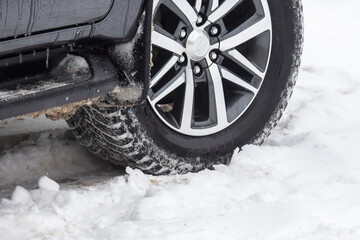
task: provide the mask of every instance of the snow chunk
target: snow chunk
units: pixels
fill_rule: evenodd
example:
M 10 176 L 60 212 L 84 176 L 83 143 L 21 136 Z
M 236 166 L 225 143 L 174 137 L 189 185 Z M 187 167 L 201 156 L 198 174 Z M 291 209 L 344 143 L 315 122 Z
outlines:
M 11 196 L 11 200 L 15 203 L 20 203 L 24 204 L 30 202 L 32 199 L 30 194 L 29 191 L 24 188 L 20 186 L 17 186 L 13 192 Z
M 48 176 L 44 176 L 40 178 L 38 182 L 39 188 L 43 190 L 52 191 L 56 192 L 59 191 L 60 187 L 58 183 L 57 183 L 53 180 L 47 177 Z
M 126 173 L 128 173 L 129 174 L 128 181 L 129 186 L 131 190 L 132 190 L 138 194 L 144 196 L 148 190 L 150 186 L 151 183 L 147 176 L 141 171 L 137 169 L 132 169 L 129 167 L 126 168 Z

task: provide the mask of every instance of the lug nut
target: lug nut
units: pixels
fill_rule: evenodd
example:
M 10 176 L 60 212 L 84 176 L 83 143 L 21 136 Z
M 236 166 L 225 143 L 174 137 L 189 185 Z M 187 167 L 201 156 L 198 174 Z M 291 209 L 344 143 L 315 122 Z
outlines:
M 200 66 L 196 65 L 195 65 L 193 69 L 193 71 L 196 75 L 200 74 L 201 70 Z
M 218 27 L 214 26 L 213 26 L 210 31 L 213 36 L 217 35 L 219 32 L 219 31 Z
M 179 37 L 183 39 L 187 36 L 187 33 L 185 29 L 181 29 L 179 33 Z
M 214 51 L 213 50 L 210 54 L 210 59 L 214 61 L 218 58 L 218 54 Z
M 197 18 L 197 24 L 201 24 L 203 21 L 203 17 L 199 15 Z
M 186 59 L 184 55 L 181 55 L 178 60 L 180 63 L 184 63 Z

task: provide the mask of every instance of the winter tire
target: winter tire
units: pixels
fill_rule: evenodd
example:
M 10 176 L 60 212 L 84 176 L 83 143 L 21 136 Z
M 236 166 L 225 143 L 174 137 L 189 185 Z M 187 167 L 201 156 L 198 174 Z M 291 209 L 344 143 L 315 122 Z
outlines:
M 220 164 L 228 164 L 235 148 L 251 143 L 261 144 L 281 117 L 294 87 L 299 67 L 303 36 L 301 0 L 173 0 L 154 0 L 153 17 L 154 30 L 152 34 L 153 56 L 152 78 L 147 102 L 135 107 L 103 106 L 99 105 L 85 106 L 78 110 L 68 122 L 83 145 L 87 146 L 91 152 L 116 164 L 138 168 L 147 173 L 158 175 L 194 172 Z

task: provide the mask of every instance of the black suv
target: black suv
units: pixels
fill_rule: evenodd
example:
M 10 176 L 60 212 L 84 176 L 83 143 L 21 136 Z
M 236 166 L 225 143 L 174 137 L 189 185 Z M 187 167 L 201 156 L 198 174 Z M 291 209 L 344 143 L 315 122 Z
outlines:
M 197 171 L 219 164 L 229 164 L 234 149 L 250 143 L 261 144 L 276 124 L 287 104 L 297 77 L 303 40 L 302 0 L 92 0 L 0 0 L 0 120 L 21 115 L 37 116 L 42 113 L 52 119 L 65 119 L 80 142 L 93 153 L 116 164 L 135 167 L 154 175 L 183 173 Z

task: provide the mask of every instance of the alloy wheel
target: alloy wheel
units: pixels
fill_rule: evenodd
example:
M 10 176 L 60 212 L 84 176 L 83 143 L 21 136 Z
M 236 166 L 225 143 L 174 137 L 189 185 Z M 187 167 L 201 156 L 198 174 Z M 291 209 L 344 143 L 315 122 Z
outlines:
M 154 29 L 152 33 L 153 57 L 152 77 L 148 99 L 149 104 L 164 124 L 182 134 L 190 136 L 207 136 L 224 130 L 240 118 L 253 102 L 259 91 L 266 75 L 270 56 L 272 41 L 272 29 L 270 12 L 267 0 L 155 0 L 153 8 L 153 21 Z

